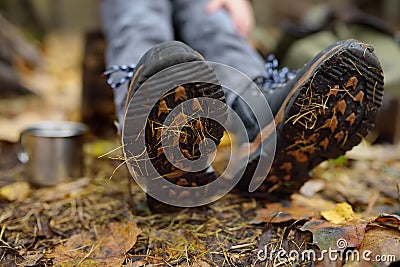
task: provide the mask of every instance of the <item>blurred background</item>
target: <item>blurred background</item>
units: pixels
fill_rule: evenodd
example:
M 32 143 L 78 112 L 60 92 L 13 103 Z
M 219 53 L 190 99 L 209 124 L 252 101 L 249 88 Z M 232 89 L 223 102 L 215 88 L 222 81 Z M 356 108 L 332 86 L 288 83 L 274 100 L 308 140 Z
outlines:
M 112 101 L 112 93 L 101 76 L 104 66 L 103 53 L 106 45 L 101 34 L 97 9 L 97 0 L 0 0 L 0 139 L 12 142 L 18 141 L 20 131 L 28 125 L 41 120 L 81 120 L 88 124 L 93 135 L 104 137 L 115 136 L 114 118 L 114 107 Z M 383 64 L 388 101 L 385 101 L 385 108 L 392 116 L 385 116 L 386 121 L 378 125 L 379 131 L 372 139 L 398 143 L 400 139 L 400 110 L 398 105 L 400 78 L 400 55 L 398 42 L 400 25 L 400 2 L 395 0 L 374 1 L 370 0 L 332 0 L 328 1 L 312 0 L 253 0 L 257 26 L 252 35 L 252 43 L 264 56 L 274 52 L 283 66 L 298 68 L 328 44 L 339 39 L 357 38 L 374 45 Z

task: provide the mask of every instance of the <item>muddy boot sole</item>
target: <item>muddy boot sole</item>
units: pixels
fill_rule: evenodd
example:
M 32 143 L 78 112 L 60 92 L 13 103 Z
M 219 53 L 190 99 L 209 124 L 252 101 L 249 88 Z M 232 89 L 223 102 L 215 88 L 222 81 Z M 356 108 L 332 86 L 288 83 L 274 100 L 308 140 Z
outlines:
M 185 187 L 196 187 L 208 184 L 218 178 L 214 173 L 206 172 L 206 169 L 191 171 L 190 166 L 173 159 L 185 158 L 189 163 L 196 160 L 205 161 L 198 164 L 206 166 L 207 155 L 215 151 L 201 150 L 201 144 L 203 140 L 212 141 L 217 147 L 224 132 L 224 127 L 217 121 L 224 122 L 227 117 L 224 94 L 222 88 L 219 84 L 213 69 L 200 55 L 184 44 L 177 42 L 168 42 L 157 46 L 148 51 L 140 61 L 129 91 L 128 99 L 134 97 L 134 103 L 127 104 L 123 133 L 123 141 L 132 158 L 131 165 L 136 175 L 149 180 L 162 178 L 173 184 Z M 139 134 L 144 134 L 145 152 L 150 161 L 141 160 L 144 148 L 132 145 L 132 141 Z M 184 200 L 185 196 L 177 196 L 172 188 L 151 188 L 151 181 L 145 189 L 151 194 L 157 194 L 157 190 L 169 190 L 170 197 Z M 176 154 L 166 155 L 167 148 L 164 144 L 172 144 L 177 147 Z M 161 206 L 156 199 L 149 197 L 149 207 Z M 156 171 L 151 173 L 148 167 L 150 162 Z M 145 126 L 138 124 L 137 121 L 146 121 Z M 186 101 L 190 101 L 188 105 L 183 105 Z
M 372 47 L 355 40 L 347 40 L 333 44 L 314 58 L 310 63 L 305 66 L 287 86 L 291 87 L 287 97 L 275 116 L 276 132 L 277 139 L 275 157 L 272 165 L 263 184 L 256 191 L 249 195 L 275 200 L 288 196 L 299 189 L 309 178 L 309 172 L 320 163 L 328 159 L 336 158 L 360 143 L 373 127 L 382 104 L 383 92 L 383 73 L 379 61 L 373 53 Z M 239 191 L 247 193 L 249 178 L 253 175 L 257 164 L 263 164 L 260 160 L 265 153 L 259 150 L 251 156 L 252 160 L 248 165 L 242 180 L 238 185 Z M 258 146 L 261 142 L 259 137 L 257 142 L 253 142 L 252 146 Z M 264 140 L 268 142 L 268 134 Z

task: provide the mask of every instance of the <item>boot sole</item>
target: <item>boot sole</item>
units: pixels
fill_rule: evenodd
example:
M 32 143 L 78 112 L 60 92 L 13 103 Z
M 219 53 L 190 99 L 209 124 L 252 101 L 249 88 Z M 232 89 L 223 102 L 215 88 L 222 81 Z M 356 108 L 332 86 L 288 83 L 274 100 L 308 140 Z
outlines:
M 223 123 L 227 117 L 226 107 L 220 104 L 225 102 L 225 97 L 222 88 L 219 84 L 212 68 L 205 61 L 194 61 L 190 63 L 190 69 L 186 63 L 173 65 L 173 68 L 162 69 L 162 75 L 157 76 L 142 84 L 138 93 L 133 91 L 131 96 L 135 97 L 135 103 L 140 103 L 140 106 L 136 106 L 133 113 L 127 108 L 124 126 L 124 145 L 143 131 L 143 127 L 134 122 L 140 119 L 146 119 L 145 137 L 146 152 L 158 174 L 174 184 L 191 187 L 207 184 L 215 180 L 216 175 L 190 175 L 193 173 L 182 170 L 187 166 L 179 168 L 168 160 L 164 152 L 161 135 L 165 120 L 172 110 L 185 101 L 193 99 L 193 105 L 187 110 L 182 110 L 173 119 L 178 121 L 180 116 L 185 117 L 187 113 L 195 114 L 200 108 L 203 114 L 201 118 L 189 120 L 179 131 L 179 143 L 180 151 L 188 160 L 197 160 L 201 155 L 198 144 L 205 138 L 209 138 L 218 146 L 225 130 L 222 125 L 211 118 L 216 118 Z M 155 174 L 147 173 L 146 163 L 141 163 L 137 157 L 135 164 L 131 164 L 136 174 L 155 178 Z M 129 154 L 140 155 L 142 148 L 131 147 Z M 210 81 L 206 82 L 194 82 L 179 85 L 179 81 Z M 212 102 L 205 103 L 195 100 L 203 97 Z M 166 88 L 173 88 L 163 95 L 159 95 Z M 207 110 L 216 110 L 217 106 L 218 112 L 207 114 Z M 148 106 L 153 106 L 149 114 Z M 177 84 L 172 87 L 171 84 Z
M 378 61 L 375 57 L 366 58 L 366 46 L 362 49 L 364 45 L 352 40 L 338 43 L 328 48 L 306 67 L 291 84 L 293 88 L 275 117 L 277 144 L 274 161 L 265 181 L 252 195 L 273 200 L 288 196 L 299 189 L 309 177 L 309 171 L 325 160 L 338 157 L 359 143 L 366 136 L 373 126 L 382 103 L 383 93 L 383 73 Z M 252 160 L 247 166 L 243 179 L 238 185 L 239 191 L 247 190 L 249 183 L 248 177 L 253 174 L 260 159 L 260 151 L 251 155 Z M 260 137 L 253 145 L 253 149 L 260 145 Z M 262 131 L 269 130 L 267 125 Z

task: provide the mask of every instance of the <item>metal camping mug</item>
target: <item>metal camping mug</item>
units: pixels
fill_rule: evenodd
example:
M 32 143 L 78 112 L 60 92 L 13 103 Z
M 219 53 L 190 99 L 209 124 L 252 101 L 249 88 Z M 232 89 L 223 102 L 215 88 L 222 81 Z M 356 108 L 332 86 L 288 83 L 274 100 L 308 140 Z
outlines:
M 83 176 L 83 149 L 84 137 L 87 131 L 87 125 L 76 122 L 54 122 L 46 121 L 34 125 L 24 130 L 20 136 L 20 150 L 18 154 L 18 158 L 22 163 L 26 164 L 26 170 L 29 182 L 39 186 L 51 186 Z

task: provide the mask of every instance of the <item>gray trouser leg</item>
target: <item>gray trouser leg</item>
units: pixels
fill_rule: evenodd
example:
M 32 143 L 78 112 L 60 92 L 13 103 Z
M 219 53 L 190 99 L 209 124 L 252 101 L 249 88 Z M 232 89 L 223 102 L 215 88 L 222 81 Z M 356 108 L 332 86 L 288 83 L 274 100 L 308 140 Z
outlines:
M 186 43 L 194 49 L 198 51 L 204 56 L 206 60 L 225 64 L 238 70 L 245 74 L 252 80 L 258 77 L 265 75 L 265 68 L 263 59 L 247 40 L 239 35 L 229 14 L 226 10 L 221 9 L 211 14 L 206 14 L 204 9 L 211 0 L 172 0 L 174 7 L 174 20 L 178 36 Z M 222 71 L 216 74 L 230 85 L 234 85 L 236 88 L 230 88 L 240 95 L 246 95 L 248 100 L 252 105 L 257 116 L 263 118 L 260 122 L 261 126 L 265 126 L 270 120 L 270 118 L 265 118 L 265 105 L 258 105 L 260 95 L 256 93 L 247 92 L 255 88 L 250 89 L 249 82 L 243 81 L 243 78 L 232 75 L 225 75 Z M 257 132 L 259 128 L 255 123 L 252 114 L 245 106 L 246 111 L 240 109 L 240 114 L 247 117 L 248 122 L 247 129 L 252 132 Z M 236 94 L 232 94 L 228 89 L 224 88 L 227 104 L 231 106 L 236 98 Z M 235 132 L 236 125 L 232 124 L 229 128 Z
M 155 45 L 164 41 L 175 39 L 173 24 L 180 39 L 199 52 L 208 60 L 228 65 L 242 72 L 252 79 L 264 75 L 264 63 L 262 59 L 246 40 L 238 35 L 231 19 L 227 11 L 222 9 L 210 14 L 205 14 L 204 8 L 210 0 L 100 0 L 100 12 L 103 29 L 108 44 L 106 56 L 107 66 L 137 63 L 143 53 Z M 118 120 L 122 123 L 128 85 L 127 83 L 114 90 L 114 101 L 116 105 Z M 230 84 L 236 84 L 244 88 L 235 88 L 237 92 L 247 89 L 248 84 L 240 84 L 231 80 L 236 77 L 225 77 L 230 80 Z M 227 96 L 227 104 L 232 105 L 233 96 L 225 90 Z
M 246 39 L 239 36 L 229 14 L 226 10 L 221 9 L 211 14 L 205 14 L 205 8 L 209 0 L 172 0 L 174 7 L 174 20 L 176 27 L 177 33 L 182 40 L 184 42 L 202 54 L 206 60 L 225 64 L 234 68 L 242 72 L 252 79 L 254 79 L 264 74 L 264 62 L 262 58 Z
M 149 49 L 155 45 L 164 41 L 173 40 L 174 36 L 174 31 L 172 25 L 172 7 L 171 0 L 100 0 L 100 13 L 103 31 L 107 42 L 106 61 L 107 66 L 128 64 L 136 64 L 142 55 Z M 128 87 L 128 82 L 114 90 L 114 101 L 116 106 L 118 119 L 121 123 L 123 119 L 123 114 Z

